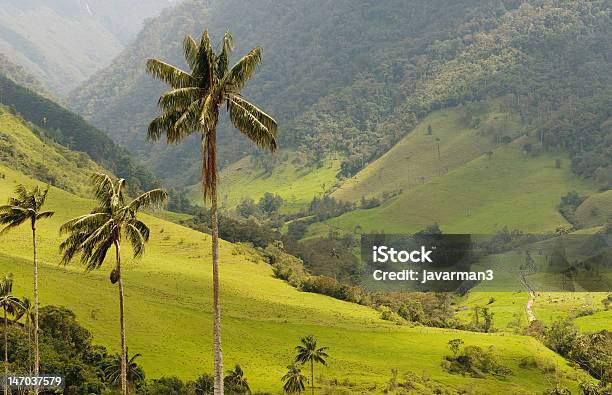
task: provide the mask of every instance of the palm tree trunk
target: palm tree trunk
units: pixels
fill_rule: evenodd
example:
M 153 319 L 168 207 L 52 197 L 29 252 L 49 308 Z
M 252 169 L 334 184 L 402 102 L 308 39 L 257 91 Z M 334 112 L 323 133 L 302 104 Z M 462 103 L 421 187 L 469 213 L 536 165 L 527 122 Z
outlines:
M 6 306 L 3 306 L 4 318 L 4 361 L 5 379 L 6 381 L 4 387 L 4 395 L 8 395 L 8 328 L 7 317 Z
M 214 325 L 213 331 L 214 355 L 214 395 L 223 395 L 224 393 L 221 333 L 221 312 L 219 300 L 219 283 L 218 240 L 218 227 L 216 171 L 216 152 L 208 152 L 210 162 L 211 160 L 209 171 L 212 170 L 213 177 L 213 184 L 211 190 L 211 214 L 212 248 L 213 280 L 213 303 Z M 210 144 L 214 151 L 216 147 L 216 130 L 213 130 L 209 138 L 211 139 Z
M 310 360 L 311 364 L 311 383 L 312 395 L 314 395 L 315 388 L 314 375 L 314 363 L 312 359 Z
M 33 249 L 33 263 L 34 269 L 33 278 L 34 300 L 34 376 L 38 376 L 40 368 L 39 339 L 39 305 L 38 282 L 38 267 L 37 252 L 36 229 L 36 224 L 34 220 L 32 223 Z M 35 388 L 33 393 L 38 394 L 38 388 Z
M 123 281 L 121 271 L 120 246 L 119 241 L 115 241 L 116 256 L 118 281 L 120 305 L 120 325 L 121 347 L 121 379 L 122 395 L 128 395 L 127 382 L 127 352 L 125 328 L 124 303 L 124 292 Z

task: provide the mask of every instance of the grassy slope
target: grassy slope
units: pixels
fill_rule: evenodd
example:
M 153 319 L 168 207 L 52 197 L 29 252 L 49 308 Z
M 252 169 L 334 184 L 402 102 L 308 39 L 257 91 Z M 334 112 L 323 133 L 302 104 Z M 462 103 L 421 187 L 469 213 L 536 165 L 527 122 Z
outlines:
M 520 369 L 517 362 L 525 355 L 535 353 L 558 364 L 563 381 L 580 376 L 563 360 L 531 338 L 496 334 L 486 335 L 428 328 L 399 327 L 380 320 L 374 310 L 318 295 L 299 292 L 273 277 L 269 266 L 255 259 L 251 251 L 223 242 L 221 246 L 222 270 L 222 294 L 224 310 L 224 349 L 227 366 L 239 361 L 246 370 L 253 389 L 279 391 L 280 378 L 293 353 L 292 349 L 300 337 L 308 333 L 316 334 L 322 344 L 330 346 L 330 367 L 317 370 L 324 377 L 348 378 L 363 390 L 367 383 L 377 383 L 380 391 L 392 368 L 426 374 L 449 385 L 468 389 L 477 387 L 480 392 L 526 392 L 540 390 L 548 384 L 546 378 L 538 371 Z M 143 352 L 142 362 L 150 378 L 167 373 L 189 378 L 211 369 L 211 278 L 207 236 L 149 216 L 144 216 L 152 229 L 151 242 L 142 263 L 128 262 L 125 271 L 127 302 L 128 341 L 132 352 Z M 80 266 L 61 268 L 57 266 L 58 225 L 67 219 L 90 208 L 92 202 L 52 188 L 48 208 L 57 212 L 55 217 L 40 224 L 41 296 L 43 304 L 63 304 L 74 310 L 82 323 L 92 330 L 96 340 L 116 350 L 118 346 L 117 291 L 108 280 L 109 265 L 99 272 L 84 274 Z M 447 353 L 446 341 L 462 337 L 467 344 L 494 345 L 499 352 L 503 362 L 515 372 L 506 379 L 479 380 L 444 373 L 440 366 L 441 357 Z M 0 258 L 0 271 L 11 271 L 15 274 L 16 295 L 31 293 L 30 237 L 28 229 L 24 228 L 3 236 Z M 31 180 L 8 168 L 0 167 L 6 177 L 0 180 L 0 202 L 8 197 L 17 182 L 32 184 Z
M 397 197 L 374 209 L 354 211 L 328 221 L 328 225 L 352 231 L 359 224 L 364 231 L 407 232 L 417 231 L 435 222 L 439 223 L 445 233 L 476 232 L 494 232 L 506 226 L 510 229 L 520 229 L 524 231 L 534 232 L 554 230 L 558 226 L 568 226 L 567 222 L 558 212 L 556 208 L 561 196 L 573 189 L 589 195 L 595 187 L 579 179 L 570 172 L 568 159 L 562 155 L 542 154 L 530 157 L 521 148 L 526 141 L 524 137 L 495 149 L 491 158 L 481 155 L 462 166 L 403 193 Z M 310 236 L 326 232 L 326 226 L 316 225 L 310 228 Z M 554 162 L 557 157 L 562 157 L 561 169 L 555 169 Z M 409 152 L 414 152 L 409 143 L 404 149 Z
M 461 119 L 461 111 L 454 109 L 445 109 L 431 114 L 409 134 L 384 155 L 369 165 L 356 175 L 343 183 L 339 189 L 331 195 L 337 199 L 349 201 L 358 201 L 363 195 L 367 198 L 380 196 L 383 191 L 394 189 L 410 190 L 436 177 L 440 174 L 456 168 L 483 154 L 493 148 L 490 137 L 479 136 L 477 129 L 465 127 Z M 507 117 L 507 114 L 492 112 L 486 114 L 487 118 L 498 118 Z M 437 144 L 439 138 L 440 150 L 440 159 L 438 159 Z M 432 134 L 428 135 L 427 126 L 431 126 Z
M 6 107 L 0 105 L 0 164 L 5 164 L 26 174 L 36 176 L 42 166 L 47 169 L 48 176 L 56 179 L 55 183 L 63 188 L 81 195 L 86 192 L 85 186 L 88 182 L 88 177 L 91 173 L 102 171 L 102 168 L 85 155 L 71 151 L 64 147 L 49 141 L 44 142 L 32 132 L 29 125 L 25 123 L 22 119 L 8 111 Z
M 599 225 L 611 220 L 612 220 L 612 189 L 604 192 L 594 194 L 588 197 L 576 210 L 576 217 L 580 225 L 587 227 Z
M 294 154 L 289 152 L 286 160 L 280 161 L 273 169 L 271 174 L 266 174 L 264 169 L 253 167 L 250 157 L 246 157 L 230 165 L 221 172 L 220 179 L 220 200 L 222 209 L 233 209 L 242 199 L 247 197 L 257 201 L 267 192 L 278 194 L 284 199 L 285 203 L 282 210 L 286 212 L 296 212 L 308 205 L 314 196 L 322 194 L 326 188 L 330 188 L 336 180 L 335 176 L 340 169 L 340 159 L 330 159 L 323 162 L 322 166 L 318 168 L 311 168 L 293 164 Z M 200 185 L 192 186 L 189 196 L 191 201 L 198 205 L 202 203 Z

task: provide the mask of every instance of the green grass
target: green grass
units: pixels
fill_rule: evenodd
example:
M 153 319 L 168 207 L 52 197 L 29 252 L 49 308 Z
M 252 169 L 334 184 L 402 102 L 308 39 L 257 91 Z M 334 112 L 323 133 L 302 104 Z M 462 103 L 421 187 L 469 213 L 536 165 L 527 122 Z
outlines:
M 93 173 L 102 171 L 101 167 L 94 162 L 85 154 L 75 152 L 50 141 L 43 142 L 20 117 L 13 114 L 5 107 L 0 104 L 0 163 L 18 170 L 23 173 L 40 179 L 42 177 L 66 190 L 82 195 L 90 191 L 88 177 Z
M 561 170 L 554 167 L 555 156 L 548 154 L 529 157 L 522 150 L 522 138 L 510 144 L 496 149 L 490 160 L 485 154 L 459 168 L 416 188 L 403 193 L 396 198 L 374 209 L 354 211 L 328 221 L 328 225 L 352 231 L 359 224 L 364 232 L 383 230 L 387 233 L 413 232 L 437 222 L 445 233 L 489 233 L 499 231 L 505 227 L 531 232 L 553 231 L 559 226 L 570 226 L 556 209 L 561 196 L 574 189 L 588 194 L 595 187 L 577 178 L 569 171 L 569 160 L 565 157 Z M 321 229 L 312 228 L 310 236 Z
M 341 200 L 358 201 L 363 196 L 367 198 L 378 197 L 385 191 L 401 189 L 408 191 L 428 182 L 442 174 L 457 168 L 492 149 L 493 145 L 491 138 L 480 134 L 478 129 L 467 128 L 462 120 L 462 111 L 457 109 L 446 109 L 432 113 L 416 126 L 414 130 L 381 157 L 366 167 L 353 177 L 344 182 L 331 196 Z M 510 118 L 508 114 L 497 112 L 492 112 L 485 117 L 492 119 L 505 119 Z M 428 126 L 431 126 L 432 134 L 428 135 Z M 440 148 L 440 156 L 438 157 L 437 144 Z
M 318 295 L 300 292 L 273 277 L 271 269 L 248 248 L 221 242 L 224 353 L 226 367 L 238 362 L 243 365 L 253 389 L 278 392 L 284 368 L 292 360 L 293 348 L 301 336 L 314 333 L 321 345 L 330 346 L 330 368 L 318 368 L 316 373 L 324 378 L 350 379 L 361 392 L 381 392 L 392 368 L 428 375 L 432 379 L 453 387 L 469 390 L 475 388 L 484 393 L 527 393 L 540 391 L 548 385 L 547 378 L 539 371 L 522 369 L 517 365 L 522 357 L 535 354 L 556 363 L 562 381 L 575 389 L 578 379 L 585 376 L 568 366 L 567 362 L 531 338 L 506 334 L 483 334 L 419 327 L 397 326 L 379 318 L 379 313 L 371 309 Z M 208 236 L 144 214 L 143 219 L 151 225 L 152 235 L 144 259 L 137 263 L 127 259 L 125 270 L 128 343 L 132 352 L 142 352 L 141 362 L 150 378 L 170 373 L 187 379 L 212 369 L 211 273 Z M 107 280 L 111 262 L 99 271 L 85 274 L 78 264 L 58 268 L 58 226 L 64 221 L 91 208 L 92 202 L 54 188 L 50 192 L 48 209 L 56 211 L 56 217 L 40 223 L 41 299 L 42 304 L 65 305 L 75 311 L 79 321 L 92 331 L 96 340 L 114 350 L 118 350 L 117 289 Z M 440 365 L 443 356 L 448 354 L 446 343 L 452 338 L 462 338 L 468 344 L 493 345 L 513 374 L 505 379 L 474 379 L 445 373 Z M 0 257 L 0 271 L 15 273 L 15 293 L 19 295 L 31 294 L 31 240 L 26 227 L 3 236 Z M 33 184 L 31 180 L 8 168 L 0 167 L 6 177 L 0 180 L 0 201 L 6 200 L 18 182 Z
M 281 196 L 285 202 L 280 211 L 287 213 L 297 212 L 306 207 L 315 196 L 320 195 L 329 188 L 337 181 L 335 177 L 339 170 L 341 160 L 337 158 L 328 158 L 321 163 L 321 167 L 313 166 L 306 166 L 303 162 L 293 163 L 297 153 L 282 151 L 276 154 L 279 159 L 269 174 L 264 169 L 253 164 L 250 155 L 230 165 L 221 172 L 219 178 L 220 182 L 219 193 L 220 209 L 232 210 L 243 198 L 251 198 L 257 202 L 267 191 Z M 194 204 L 201 205 L 202 201 L 200 185 L 195 185 L 190 188 L 189 197 Z
M 593 194 L 586 199 L 576 210 L 576 218 L 580 225 L 586 227 L 600 225 L 612 220 L 612 189 L 604 192 Z

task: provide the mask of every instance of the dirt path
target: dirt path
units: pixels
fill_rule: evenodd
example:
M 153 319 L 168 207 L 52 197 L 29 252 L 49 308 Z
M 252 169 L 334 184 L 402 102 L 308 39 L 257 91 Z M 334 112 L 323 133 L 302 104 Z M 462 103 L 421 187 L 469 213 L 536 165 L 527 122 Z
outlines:
M 520 279 L 523 285 L 525 286 L 529 293 L 529 298 L 526 305 L 526 313 L 529 324 L 537 319 L 533 309 L 533 306 L 535 302 L 536 294 L 530 286 L 526 280 L 524 274 L 520 273 Z

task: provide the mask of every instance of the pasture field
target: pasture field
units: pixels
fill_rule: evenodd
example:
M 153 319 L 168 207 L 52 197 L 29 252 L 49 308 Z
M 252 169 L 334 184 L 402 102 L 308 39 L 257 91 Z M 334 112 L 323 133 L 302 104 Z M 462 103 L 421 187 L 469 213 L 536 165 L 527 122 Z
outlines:
M 313 333 L 322 345 L 330 347 L 329 368 L 317 368 L 317 375 L 325 379 L 346 379 L 354 391 L 381 392 L 393 369 L 425 376 L 430 380 L 473 393 L 527 393 L 544 390 L 552 380 L 559 380 L 574 389 L 585 374 L 570 367 L 568 363 L 532 338 L 505 333 L 484 334 L 420 327 L 399 326 L 379 318 L 379 313 L 373 309 L 314 294 L 300 292 L 272 276 L 272 269 L 250 248 L 223 242 L 221 246 L 224 350 L 226 367 L 241 362 L 253 390 L 280 392 L 280 378 L 293 357 L 293 348 L 302 336 Z M 142 352 L 141 362 L 150 378 L 167 374 L 189 379 L 212 369 L 211 336 L 212 330 L 210 257 L 208 236 L 148 215 L 142 215 L 153 231 L 142 262 L 127 261 L 125 269 L 128 344 L 132 353 Z M 64 305 L 75 311 L 80 322 L 91 330 L 97 342 L 118 350 L 118 289 L 110 284 L 108 277 L 112 261 L 99 271 L 86 274 L 78 264 L 58 268 L 59 224 L 90 209 L 92 202 L 52 187 L 47 209 L 56 211 L 54 218 L 40 223 L 41 299 L 42 304 Z M 507 378 L 476 379 L 445 373 L 440 364 L 444 355 L 449 354 L 446 343 L 452 338 L 462 338 L 466 344 L 495 347 L 503 364 L 513 371 Z M 31 244 L 29 228 L 25 227 L 3 236 L 0 257 L 0 271 L 14 273 L 16 295 L 31 294 Z M 6 175 L 0 182 L 0 202 L 7 199 L 18 182 L 33 185 L 34 181 L 1 165 L 0 171 Z M 554 377 L 549 377 L 538 370 L 520 368 L 520 360 L 532 354 L 556 366 Z

